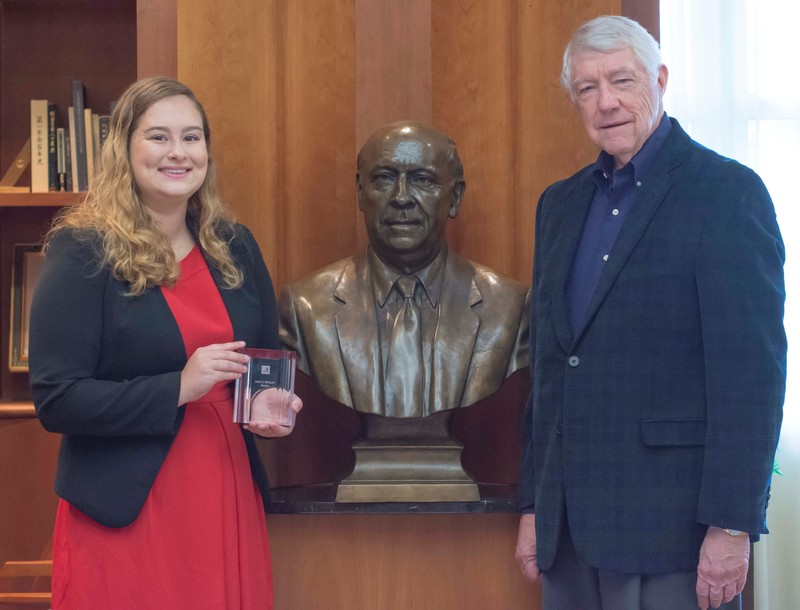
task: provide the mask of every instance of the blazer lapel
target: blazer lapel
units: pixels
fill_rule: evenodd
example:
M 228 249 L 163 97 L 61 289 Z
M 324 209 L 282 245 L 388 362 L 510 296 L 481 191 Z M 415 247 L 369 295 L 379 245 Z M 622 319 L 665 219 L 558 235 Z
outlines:
M 569 309 L 567 301 L 567 283 L 584 225 L 591 203 L 596 185 L 591 178 L 591 170 L 587 169 L 571 193 L 566 195 L 563 202 L 556 202 L 548 212 L 554 215 L 555 222 L 551 223 L 554 233 L 552 250 L 548 251 L 546 258 L 539 264 L 550 265 L 553 273 L 553 322 L 558 340 L 564 350 L 569 351 L 574 343 L 574 332 L 569 317 Z
M 483 300 L 474 278 L 474 268 L 462 257 L 450 250 L 447 255 L 440 300 L 439 320 L 434 341 L 430 389 L 427 414 L 459 406 L 466 383 L 475 343 L 480 325 L 480 319 L 472 308 Z
M 607 296 L 634 249 L 642 237 L 656 212 L 665 198 L 671 187 L 670 171 L 679 164 L 684 151 L 689 146 L 690 140 L 688 136 L 680 127 L 676 121 L 672 120 L 672 130 L 669 137 L 651 169 L 644 178 L 633 199 L 631 209 L 610 252 L 608 262 L 603 270 L 588 308 L 582 328 L 576 329 L 575 342 L 579 339 Z
M 379 338 L 375 319 L 373 290 L 370 270 L 366 250 L 356 255 L 346 265 L 334 290 L 333 297 L 342 305 L 334 317 L 339 341 L 341 357 L 354 407 L 360 410 L 374 411 L 380 413 L 384 399 L 382 389 L 383 374 L 379 348 Z

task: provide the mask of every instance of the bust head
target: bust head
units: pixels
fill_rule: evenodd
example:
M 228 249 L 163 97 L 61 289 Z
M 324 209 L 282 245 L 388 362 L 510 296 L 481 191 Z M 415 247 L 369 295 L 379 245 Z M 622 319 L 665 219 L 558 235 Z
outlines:
M 445 231 L 447 220 L 456 216 L 465 190 L 462 167 L 454 142 L 443 133 L 429 126 L 417 122 L 403 121 L 381 127 L 368 138 L 358 156 L 356 177 L 359 207 L 363 214 L 370 245 L 380 259 L 402 273 L 409 274 L 423 268 L 433 261 L 445 245 Z

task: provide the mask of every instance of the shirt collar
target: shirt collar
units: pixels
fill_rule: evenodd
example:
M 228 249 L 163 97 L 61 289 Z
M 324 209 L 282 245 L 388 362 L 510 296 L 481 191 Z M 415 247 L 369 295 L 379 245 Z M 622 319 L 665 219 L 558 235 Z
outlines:
M 601 188 L 613 188 L 614 182 L 614 174 L 621 172 L 632 172 L 634 182 L 640 180 L 652 166 L 655 158 L 666 140 L 671 130 L 671 122 L 667 114 L 663 113 L 659 124 L 630 162 L 617 170 L 614 170 L 614 158 L 604 151 L 600 152 L 594 166 L 592 177 Z
M 368 257 L 372 273 L 374 297 L 380 308 L 384 307 L 395 283 L 402 274 L 382 261 L 377 255 L 372 248 L 368 248 Z M 439 301 L 444 268 L 448 249 L 446 245 L 433 261 L 426 267 L 412 274 L 418 278 L 423 288 L 428 301 L 433 309 L 437 306 Z

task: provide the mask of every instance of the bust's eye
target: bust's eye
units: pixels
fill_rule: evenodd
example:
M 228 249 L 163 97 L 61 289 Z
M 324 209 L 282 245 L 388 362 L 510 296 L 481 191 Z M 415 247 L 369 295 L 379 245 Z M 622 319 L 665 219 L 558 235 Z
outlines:
M 372 183 L 378 186 L 383 186 L 391 184 L 394 180 L 394 175 L 384 172 L 376 174 L 372 177 Z
M 436 181 L 432 178 L 428 176 L 424 175 L 419 175 L 414 177 L 413 183 L 419 186 L 424 188 L 428 188 L 436 185 Z

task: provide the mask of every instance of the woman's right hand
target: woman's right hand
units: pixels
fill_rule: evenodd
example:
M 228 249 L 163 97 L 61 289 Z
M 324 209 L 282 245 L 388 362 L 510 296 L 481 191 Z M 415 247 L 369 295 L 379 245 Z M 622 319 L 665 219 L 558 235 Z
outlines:
M 217 382 L 236 380 L 247 370 L 246 365 L 250 357 L 236 351 L 245 347 L 245 341 L 236 341 L 228 343 L 214 344 L 198 348 L 189 359 L 181 374 L 181 378 L 179 398 L 179 406 L 203 397 Z

